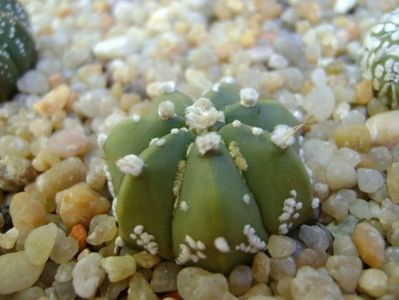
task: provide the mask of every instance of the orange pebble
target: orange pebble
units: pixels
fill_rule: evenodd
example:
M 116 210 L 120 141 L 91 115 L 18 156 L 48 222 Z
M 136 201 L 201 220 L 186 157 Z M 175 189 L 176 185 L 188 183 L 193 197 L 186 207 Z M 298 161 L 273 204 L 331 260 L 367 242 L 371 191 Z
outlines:
M 76 225 L 73 225 L 70 231 L 69 236 L 70 236 L 78 241 L 79 245 L 79 251 L 81 251 L 86 248 L 87 231 L 85 227 L 83 225 L 79 224 L 74 224 Z

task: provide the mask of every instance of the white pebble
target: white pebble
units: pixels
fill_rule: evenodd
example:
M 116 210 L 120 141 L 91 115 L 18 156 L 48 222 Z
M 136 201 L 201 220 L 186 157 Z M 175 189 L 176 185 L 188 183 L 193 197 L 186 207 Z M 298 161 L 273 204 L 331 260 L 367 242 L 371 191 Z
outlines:
M 22 92 L 29 94 L 43 94 L 49 91 L 50 87 L 47 78 L 40 72 L 35 70 L 31 70 L 27 72 L 17 81 L 17 83 L 18 89 Z
M 357 176 L 359 189 L 364 192 L 368 193 L 372 193 L 377 192 L 380 187 L 384 184 L 384 179 L 382 175 L 379 171 L 373 169 L 363 168 L 359 168 L 357 171 Z

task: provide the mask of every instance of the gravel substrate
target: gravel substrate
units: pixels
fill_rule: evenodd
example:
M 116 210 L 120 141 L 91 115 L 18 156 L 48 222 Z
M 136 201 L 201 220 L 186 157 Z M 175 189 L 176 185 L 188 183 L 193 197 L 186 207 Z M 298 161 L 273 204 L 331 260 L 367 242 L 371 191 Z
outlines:
M 361 77 L 360 62 L 364 35 L 383 13 L 391 11 L 399 5 L 397 0 L 192 0 L 173 1 L 137 0 L 22 0 L 31 17 L 32 29 L 41 55 L 37 66 L 18 81 L 18 93 L 11 102 L 0 104 L 0 299 L 149 299 L 186 300 L 227 299 L 253 300 L 290 299 L 373 299 L 388 300 L 399 299 L 399 111 L 389 111 L 373 96 L 372 82 Z M 312 176 L 315 197 L 320 198 L 319 215 L 316 221 L 288 234 L 270 236 L 266 252 L 257 252 L 251 266 L 239 265 L 227 276 L 192 267 L 183 267 L 148 253 L 120 247 L 116 221 L 112 214 L 112 199 L 107 186 L 101 142 L 115 124 L 134 115 L 145 115 L 165 82 L 175 82 L 177 89 L 196 99 L 219 81 L 234 81 L 241 87 L 254 87 L 263 98 L 276 99 L 285 105 L 304 125 L 303 158 Z

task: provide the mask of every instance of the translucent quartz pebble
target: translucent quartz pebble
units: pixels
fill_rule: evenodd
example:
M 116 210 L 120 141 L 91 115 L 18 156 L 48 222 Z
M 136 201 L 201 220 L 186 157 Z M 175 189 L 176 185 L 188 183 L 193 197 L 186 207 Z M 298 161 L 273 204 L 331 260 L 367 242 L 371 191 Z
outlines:
M 307 248 L 300 253 L 296 259 L 296 264 L 298 269 L 299 268 L 303 266 L 310 266 L 317 269 L 317 268 L 324 267 L 328 258 L 328 254 L 327 254 L 323 251 L 319 249 L 317 249 Z
M 19 90 L 20 91 L 24 93 L 31 94 L 43 94 L 45 93 L 50 89 L 47 78 L 39 71 L 35 70 L 31 70 L 27 72 L 17 81 L 17 86 Z
M 384 179 L 382 175 L 379 171 L 373 169 L 363 168 L 359 168 L 357 171 L 357 177 L 359 189 L 364 192 L 368 193 L 372 193 L 377 192 L 377 191 L 384 183 Z
M 304 109 L 307 113 L 311 115 L 318 121 L 323 121 L 328 119 L 332 114 L 334 110 L 335 104 L 335 98 L 333 90 L 327 86 L 317 86 L 309 93 L 303 97 L 302 101 L 302 105 Z
M 78 241 L 74 238 L 65 235 L 64 231 L 60 229 L 58 229 L 57 237 L 55 241 L 55 244 L 50 255 L 51 260 L 58 264 L 61 264 L 66 263 L 72 259 L 79 250 L 79 245 Z
M 331 243 L 331 237 L 329 233 L 325 230 L 318 226 L 314 226 L 302 225 L 300 228 L 299 237 L 309 248 L 318 249 L 325 251 L 328 249 Z
M 110 204 L 109 200 L 93 190 L 85 183 L 81 182 L 57 194 L 56 199 L 58 212 L 65 224 L 70 227 L 78 223 L 88 227 L 92 218 L 97 215 L 107 213 L 110 208 Z
M 372 268 L 363 271 L 360 277 L 359 282 L 359 288 L 370 296 L 375 297 L 380 297 L 384 295 L 387 291 L 388 287 L 388 276 L 381 270 Z
M 182 269 L 180 266 L 172 262 L 162 262 L 156 266 L 153 272 L 150 284 L 153 291 L 157 293 L 164 292 L 169 292 L 177 290 L 177 285 L 176 281 L 178 272 Z
M 21 192 L 14 195 L 11 201 L 10 208 L 10 213 L 14 227 L 17 228 L 20 234 L 26 236 L 32 230 L 37 227 L 45 224 L 47 220 L 46 210 L 42 202 L 37 199 L 30 194 L 26 192 Z
M 329 186 L 333 190 L 345 188 L 350 188 L 354 186 L 357 182 L 357 177 L 356 170 L 348 163 L 344 161 L 332 160 L 328 165 L 326 171 L 326 179 Z
M 229 289 L 232 294 L 236 296 L 240 296 L 246 293 L 249 289 L 251 287 L 254 276 L 252 271 L 250 267 L 243 265 L 237 265 L 228 276 L 228 281 Z
M 55 113 L 64 109 L 64 108 L 71 99 L 72 95 L 73 95 L 71 90 L 66 84 L 61 84 L 52 90 L 48 93 L 40 100 L 34 104 L 34 108 L 37 112 L 43 116 L 51 117 Z
M 358 250 L 360 256 L 365 263 L 372 267 L 377 268 L 381 267 L 384 261 L 385 253 L 384 249 L 385 245 L 384 239 L 376 228 L 370 224 L 366 222 L 358 223 L 352 234 L 352 239 L 356 246 Z
M 278 235 L 271 235 L 268 240 L 268 245 L 267 243 L 268 250 L 270 254 L 273 258 L 281 258 L 290 256 L 295 250 L 296 246 L 296 244 L 295 240 L 291 239 L 290 237 Z
M 4 295 L 23 290 L 32 286 L 38 279 L 43 269 L 44 265 L 38 266 L 31 264 L 28 259 L 24 251 L 20 251 L 1 255 L 0 258 L 0 295 Z
M 294 276 L 296 271 L 296 267 L 295 260 L 290 255 L 289 257 L 281 258 L 272 258 L 271 261 L 271 270 L 270 275 L 273 279 L 277 281 L 287 276 Z
M 96 253 L 90 253 L 81 258 L 77 263 L 74 268 L 72 273 L 73 279 L 73 286 L 75 290 L 76 294 L 83 298 L 90 298 L 95 296 L 97 289 L 100 285 L 105 277 L 105 273 L 101 266 L 101 262 L 102 256 Z
M 23 189 L 23 187 L 31 182 L 35 179 L 37 175 L 34 169 L 30 160 L 20 157 L 7 155 L 0 159 L 0 189 L 7 191 L 13 192 L 18 191 Z
M 76 264 L 76 262 L 74 261 L 69 261 L 69 262 L 61 264 L 58 266 L 57 271 L 55 275 L 54 279 L 59 282 L 67 282 L 72 280 L 73 279 L 72 272 Z
M 143 275 L 139 273 L 135 273 L 131 279 L 129 283 L 128 295 L 127 299 L 130 300 L 139 300 L 143 299 L 148 300 L 158 300 L 158 298 L 152 290 L 150 285 L 147 281 L 143 276 Z
M 69 128 L 58 131 L 51 136 L 48 142 L 48 145 L 51 150 L 60 157 L 65 158 L 74 156 L 78 156 L 84 154 L 88 146 L 88 139 L 82 130 L 75 128 Z
M 29 144 L 24 138 L 14 135 L 4 135 L 0 136 L 0 157 L 3 157 L 7 155 L 20 157 L 24 158 L 28 158 L 31 153 Z
M 380 146 L 376 147 L 371 147 L 368 153 L 372 159 L 373 161 L 373 168 L 379 171 L 386 171 L 391 164 L 392 164 L 393 160 L 392 156 L 388 148 L 383 146 Z
M 326 267 L 331 276 L 333 277 L 344 291 L 348 293 L 352 293 L 355 292 L 362 269 L 362 262 L 359 258 L 355 256 L 350 256 L 336 255 L 328 258 L 326 265 Z
M 369 131 L 371 135 L 372 141 L 377 144 L 387 146 L 392 146 L 399 143 L 399 110 L 392 110 L 394 111 L 385 112 L 375 115 L 368 119 L 365 124 Z
M 37 188 L 42 194 L 50 199 L 54 199 L 57 192 L 64 190 L 70 187 L 76 183 L 80 182 L 85 180 L 87 169 L 84 163 L 80 159 L 75 157 L 71 157 L 64 160 L 56 164 L 49 169 L 44 173 L 41 174 L 36 180 L 36 184 Z
M 241 300 L 267 300 L 270 299 L 265 297 L 273 295 L 271 290 L 266 284 L 262 283 L 257 283 L 250 288 L 247 293 L 246 293 L 239 298 Z M 271 299 L 269 300 L 273 299 L 275 298 L 269 298 Z
M 132 275 L 136 272 L 136 263 L 134 258 L 130 255 L 126 255 L 122 256 L 112 256 L 101 259 L 101 265 L 102 267 L 108 275 L 108 277 L 111 282 L 115 282 L 120 281 L 127 278 Z
M 206 271 L 200 268 L 194 267 L 187 267 L 180 271 L 177 277 L 177 286 L 179 294 L 185 299 L 207 300 L 208 299 L 234 299 L 232 294 L 229 293 L 228 288 L 228 284 L 226 278 L 221 274 L 214 274 Z
M 341 234 L 337 236 L 336 236 L 333 243 L 333 251 L 334 255 L 351 256 L 358 256 L 358 252 L 356 246 L 349 235 Z
M 294 300 L 300 300 L 305 299 L 309 300 L 330 299 L 342 299 L 343 297 L 338 286 L 323 267 L 317 270 L 312 268 L 308 266 L 303 266 L 305 267 L 300 268 L 291 283 L 291 294 Z
M 388 192 L 389 196 L 393 202 L 398 203 L 399 203 L 399 163 L 395 162 L 388 168 L 387 175 L 387 182 Z
M 351 203 L 349 207 L 349 210 L 351 214 L 359 218 L 360 219 L 368 219 L 372 218 L 372 213 L 370 209 L 369 204 L 368 202 L 362 199 L 357 199 Z
M 252 269 L 254 276 L 254 278 L 257 282 L 262 283 L 267 283 L 269 279 L 269 277 L 271 266 L 271 262 L 269 257 L 263 252 L 257 252 L 254 257 L 252 265 Z
M 93 218 L 90 223 L 89 231 L 87 239 L 87 242 L 92 245 L 101 245 L 102 243 L 110 241 L 115 238 L 117 233 L 117 229 L 116 222 L 114 217 L 102 214 L 103 215 L 98 215 Z
M 28 288 L 19 292 L 15 293 L 12 298 L 12 300 L 25 300 L 38 299 L 43 296 L 45 296 L 43 289 L 37 286 L 33 286 L 35 287 Z
M 50 223 L 42 226 L 32 230 L 26 239 L 25 244 L 25 253 L 27 257 L 31 264 L 38 266 L 44 265 L 44 264 L 48 259 L 54 246 L 57 235 L 57 227 L 54 223 Z

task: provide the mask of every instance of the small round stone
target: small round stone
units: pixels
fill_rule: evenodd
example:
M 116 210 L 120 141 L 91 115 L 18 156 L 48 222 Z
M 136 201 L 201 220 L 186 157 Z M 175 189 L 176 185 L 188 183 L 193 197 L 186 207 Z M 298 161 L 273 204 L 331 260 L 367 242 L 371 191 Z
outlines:
M 316 249 L 308 248 L 304 250 L 297 256 L 296 260 L 296 264 L 298 269 L 304 266 L 310 266 L 316 269 L 326 266 L 325 265 L 329 256 L 326 252 L 319 249 Z
M 388 287 L 388 276 L 381 270 L 372 268 L 363 271 L 360 276 L 359 283 L 359 288 L 370 296 L 375 297 L 380 297 L 384 295 L 387 291 Z
M 357 171 L 357 177 L 359 189 L 364 192 L 369 193 L 373 193 L 377 191 L 384 183 L 384 179 L 382 175 L 379 171 L 372 169 L 363 168 L 359 168 Z
M 269 279 L 271 264 L 270 258 L 263 252 L 257 252 L 254 257 L 252 265 L 252 269 L 254 276 L 254 278 L 257 282 L 262 283 L 267 283 Z
M 154 292 L 158 293 L 175 291 L 177 287 L 176 278 L 177 280 L 177 275 L 182 268 L 178 265 L 172 262 L 162 262 L 156 266 L 153 272 L 150 284 Z
M 57 235 L 57 226 L 51 222 L 50 224 L 44 225 L 32 230 L 27 237 L 25 243 L 25 252 L 26 256 L 31 264 L 38 266 L 43 266 L 50 256 L 52 250 L 54 246 Z
M 129 277 L 136 272 L 136 264 L 135 260 L 133 256 L 127 255 L 122 256 L 114 256 L 103 258 L 101 261 L 101 265 L 102 267 L 108 275 L 109 280 L 112 282 L 117 282 Z
M 362 262 L 357 256 L 351 256 L 335 255 L 329 257 L 326 264 L 326 267 L 331 276 L 333 277 L 344 291 L 348 293 L 352 293 L 355 292 L 362 269 Z
M 232 271 L 229 275 L 228 277 L 228 281 L 229 289 L 232 294 L 236 296 L 240 296 L 246 293 L 249 289 L 251 287 L 254 276 L 252 271 L 250 267 L 243 265 L 237 265 Z
M 117 233 L 117 228 L 115 218 L 111 216 L 105 215 L 97 215 L 91 220 L 87 240 L 88 243 L 92 245 L 100 245 L 105 242 L 111 241 L 115 237 Z
M 277 281 L 284 277 L 289 276 L 294 276 L 296 271 L 296 267 L 295 260 L 290 256 L 291 257 L 281 258 L 272 258 L 271 261 L 271 268 L 270 275 L 273 279 Z
M 334 160 L 329 163 L 326 170 L 326 179 L 329 186 L 332 190 L 335 190 L 343 188 L 350 188 L 354 186 L 357 182 L 357 177 L 356 170 L 349 164 L 343 161 L 338 161 Z
M 362 153 L 367 152 L 371 145 L 372 141 L 370 133 L 367 127 L 364 125 L 358 124 L 360 125 L 350 125 L 342 127 L 337 128 L 334 134 L 335 140 L 337 144 L 340 148 L 343 147 L 348 147 L 354 150 Z
M 290 256 L 295 250 L 296 246 L 296 241 L 286 236 L 276 235 L 271 235 L 268 240 L 268 245 L 267 243 L 269 254 L 270 252 L 271 257 L 276 258 L 281 258 Z
M 329 233 L 325 230 L 318 226 L 301 225 L 299 233 L 299 237 L 309 248 L 318 249 L 324 251 L 325 251 L 330 247 L 331 243 L 331 237 Z
M 51 136 L 48 142 L 48 145 L 51 150 L 60 157 L 65 158 L 74 156 L 78 156 L 85 153 L 88 146 L 88 139 L 82 130 L 74 128 L 69 128 L 58 131 Z
M 334 255 L 353 256 L 357 257 L 358 256 L 358 252 L 356 246 L 353 242 L 350 236 L 345 234 L 341 234 L 336 236 L 333 242 L 333 251 Z

